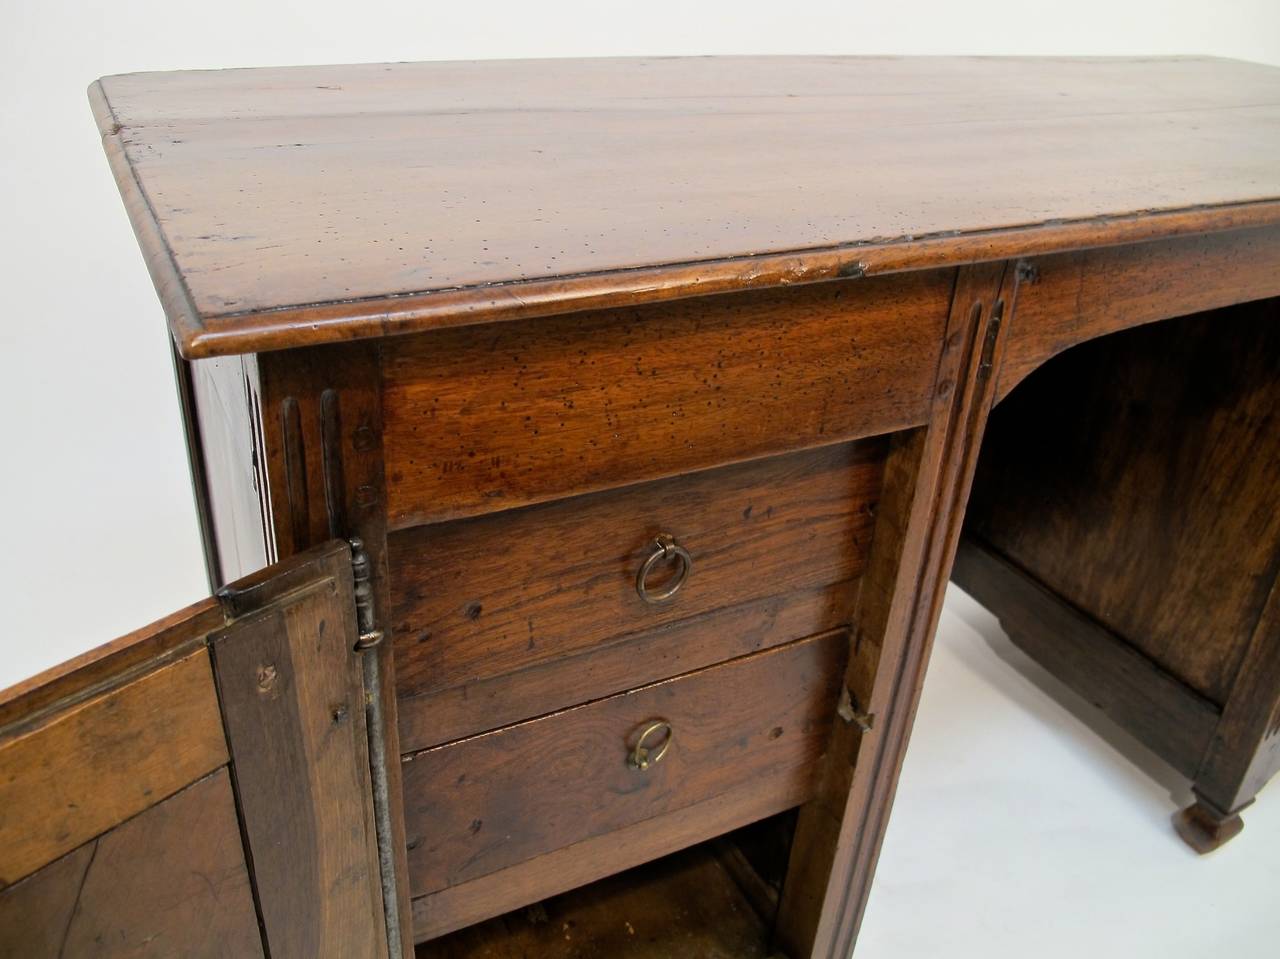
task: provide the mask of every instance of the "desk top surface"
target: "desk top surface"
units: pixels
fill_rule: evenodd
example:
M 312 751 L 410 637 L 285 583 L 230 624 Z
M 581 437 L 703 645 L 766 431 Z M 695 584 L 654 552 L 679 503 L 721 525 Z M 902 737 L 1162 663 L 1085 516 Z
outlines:
M 251 351 L 603 305 L 628 303 L 1280 221 L 1280 69 L 1215 59 L 785 58 L 506 61 L 310 67 L 138 74 L 104 78 L 89 91 L 107 149 L 180 347 L 189 356 Z

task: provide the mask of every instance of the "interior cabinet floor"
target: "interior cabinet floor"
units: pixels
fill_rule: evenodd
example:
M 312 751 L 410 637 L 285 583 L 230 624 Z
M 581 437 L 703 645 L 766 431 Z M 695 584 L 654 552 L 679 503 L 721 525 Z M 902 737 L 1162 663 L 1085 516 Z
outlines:
M 766 925 L 709 848 L 705 844 L 563 895 L 418 946 L 417 959 L 562 959 L 771 959 L 778 954 L 768 950 Z

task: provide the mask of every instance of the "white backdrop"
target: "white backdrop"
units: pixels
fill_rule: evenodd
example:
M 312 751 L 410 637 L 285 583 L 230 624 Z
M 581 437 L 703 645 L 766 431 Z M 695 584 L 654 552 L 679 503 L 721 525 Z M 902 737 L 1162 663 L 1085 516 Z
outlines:
M 842 2 L 544 2 L 428 3 L 237 0 L 116 0 L 112 3 L 0 0 L 1 152 L 0 276 L 5 313 L 0 323 L 0 503 L 0 599 L 7 626 L 0 635 L 0 688 L 199 598 L 206 591 L 163 321 L 102 153 L 83 91 L 99 75 L 140 70 L 425 59 L 739 53 L 942 54 L 1212 54 L 1280 64 L 1280 0 L 918 0 L 914 3 Z M 1243 836 L 1210 867 L 1189 859 L 1167 832 L 1168 790 L 1137 773 L 1127 762 L 973 641 L 950 602 L 864 935 L 864 956 L 1011 955 L 1267 956 L 1261 939 L 1275 932 L 1274 892 L 1280 879 L 1280 817 L 1260 803 Z M 1011 772 L 994 753 L 1011 748 L 1020 758 Z M 1133 745 L 1117 735 L 1119 750 L 1135 755 Z M 957 728 L 981 733 L 960 743 Z

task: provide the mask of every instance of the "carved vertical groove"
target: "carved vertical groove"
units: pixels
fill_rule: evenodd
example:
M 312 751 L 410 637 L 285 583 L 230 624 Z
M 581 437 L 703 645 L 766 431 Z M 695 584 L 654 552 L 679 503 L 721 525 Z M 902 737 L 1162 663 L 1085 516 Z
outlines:
M 875 753 L 870 802 L 857 833 L 853 874 L 857 878 L 840 900 L 828 954 L 829 959 L 845 959 L 852 950 L 863 914 L 918 703 L 926 668 L 986 422 L 993 400 L 1004 340 L 1006 300 L 1012 305 L 1016 296 L 1017 271 L 1007 267 L 994 274 L 994 288 L 984 289 L 982 266 L 970 268 L 976 295 L 967 322 L 957 333 L 966 339 L 954 386 L 938 389 L 939 398 L 951 401 L 946 413 L 947 428 L 935 437 L 941 466 L 931 478 L 926 473 L 917 479 L 933 487 L 933 503 L 921 518 L 926 525 L 924 544 L 896 664 L 889 703 L 890 715 Z M 992 307 L 983 311 L 989 296 Z
M 329 537 L 341 537 L 349 533 L 345 519 L 344 502 L 345 490 L 342 457 L 342 436 L 339 394 L 335 389 L 327 388 L 320 395 L 321 444 L 321 454 L 328 533 Z
M 310 508 L 307 478 L 305 441 L 300 407 L 296 397 L 286 396 L 281 403 L 281 424 L 283 443 L 286 500 L 288 505 L 290 530 L 292 541 L 292 552 L 297 553 L 310 545 L 309 525 Z

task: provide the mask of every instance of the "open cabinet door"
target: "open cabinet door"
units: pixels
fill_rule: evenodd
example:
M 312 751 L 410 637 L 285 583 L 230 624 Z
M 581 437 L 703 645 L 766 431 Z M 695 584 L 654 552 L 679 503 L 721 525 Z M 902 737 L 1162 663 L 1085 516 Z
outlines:
M 363 673 L 362 649 L 350 543 L 335 540 L 243 580 L 196 605 L 0 694 L 0 957 L 47 957 L 386 957 L 388 953 Z

